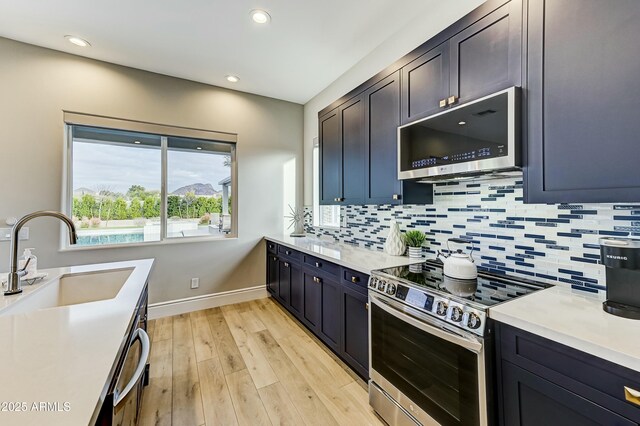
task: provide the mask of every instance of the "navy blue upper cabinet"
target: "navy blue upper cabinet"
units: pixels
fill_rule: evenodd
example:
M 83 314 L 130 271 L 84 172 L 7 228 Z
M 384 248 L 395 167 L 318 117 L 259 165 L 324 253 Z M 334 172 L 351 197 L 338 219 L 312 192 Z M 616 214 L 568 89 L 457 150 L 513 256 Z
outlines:
M 618 0 L 611 2 L 596 0 L 530 0 L 528 8 L 527 118 L 528 166 L 525 170 L 525 200 L 532 203 L 640 201 L 640 173 L 638 168 L 640 124 L 637 115 L 640 110 L 640 2 L 636 0 Z
M 512 86 L 521 86 L 522 77 L 522 0 L 512 0 L 483 16 L 442 43 L 433 47 L 424 54 L 402 68 L 402 115 L 401 120 L 403 124 L 431 115 L 456 104 L 467 102 Z
M 402 120 L 403 124 L 434 114 L 443 108 L 449 95 L 449 44 L 445 42 L 402 68 Z
M 342 145 L 340 111 L 337 109 L 320 118 L 319 123 L 320 176 L 320 204 L 335 204 L 338 198 L 342 196 Z
M 364 103 L 361 95 L 340 108 L 342 131 L 343 159 L 343 180 L 341 202 L 345 204 L 362 204 L 364 197 L 365 169 L 364 122 Z
M 366 200 L 368 204 L 375 204 L 398 203 L 401 198 L 401 183 L 397 178 L 397 128 L 400 122 L 400 72 L 395 72 L 366 91 L 364 96 L 366 107 L 365 130 L 366 167 L 367 171 L 366 190 Z
M 365 204 L 431 204 L 433 199 L 433 191 L 431 185 L 398 180 L 398 168 L 397 129 L 400 123 L 400 71 L 397 71 L 375 84 L 364 92 L 365 114 Z
M 364 195 L 364 103 L 361 95 L 343 104 L 319 120 L 321 176 L 320 180 L 321 190 L 320 204 L 362 204 Z
M 498 91 L 513 86 L 520 86 L 522 78 L 522 2 L 518 0 L 512 0 L 452 37 L 448 43 L 450 63 L 450 91 L 449 96 L 455 98 L 454 103 L 463 103 Z

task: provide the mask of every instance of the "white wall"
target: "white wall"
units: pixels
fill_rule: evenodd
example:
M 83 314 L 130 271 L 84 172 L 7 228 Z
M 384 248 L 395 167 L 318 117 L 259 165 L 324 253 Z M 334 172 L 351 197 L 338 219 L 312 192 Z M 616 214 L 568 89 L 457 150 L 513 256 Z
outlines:
M 396 61 L 483 3 L 486 0 L 450 0 L 439 2 L 436 8 L 429 14 L 416 16 L 409 24 L 379 46 L 321 92 L 304 105 L 304 206 L 311 206 L 313 201 L 312 194 L 313 189 L 312 158 L 313 138 L 318 136 L 317 116 L 318 112 L 368 79 Z
M 301 202 L 303 109 L 301 105 L 224 89 L 105 63 L 0 38 L 0 227 L 4 227 L 4 218 L 44 209 L 61 210 L 63 151 L 63 130 L 62 111 L 66 110 L 173 125 L 237 133 L 239 238 L 235 240 L 159 245 L 148 247 L 105 249 L 76 252 L 59 252 L 59 224 L 50 219 L 37 219 L 29 223 L 31 238 L 19 246 L 36 248 L 40 268 L 151 257 L 157 258 L 150 284 L 150 302 L 157 302 L 259 285 L 265 282 L 264 248 L 260 241 L 263 234 L 283 232 L 283 199 L 297 198 Z M 0 271 L 8 270 L 9 242 L 0 242 Z M 189 290 L 190 277 L 200 277 L 200 289 Z M 292 187 L 291 170 L 295 170 Z

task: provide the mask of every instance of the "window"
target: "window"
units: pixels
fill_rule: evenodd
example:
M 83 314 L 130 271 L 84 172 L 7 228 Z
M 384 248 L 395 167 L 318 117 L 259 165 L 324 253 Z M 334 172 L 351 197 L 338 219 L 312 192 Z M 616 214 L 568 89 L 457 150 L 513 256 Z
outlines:
M 317 143 L 317 139 L 314 139 L 313 158 L 313 226 L 319 227 L 340 228 L 341 222 L 341 210 L 339 205 L 320 205 L 319 202 L 320 195 L 319 186 L 319 147 Z
M 235 142 L 180 136 L 189 129 L 176 128 L 177 137 L 163 131 L 172 130 L 167 126 L 148 126 L 163 133 L 152 133 L 68 124 L 68 153 L 66 210 L 72 216 L 78 232 L 78 246 L 93 246 L 156 242 L 193 237 L 223 238 L 236 236 Z M 203 131 L 193 131 L 198 136 L 209 136 Z

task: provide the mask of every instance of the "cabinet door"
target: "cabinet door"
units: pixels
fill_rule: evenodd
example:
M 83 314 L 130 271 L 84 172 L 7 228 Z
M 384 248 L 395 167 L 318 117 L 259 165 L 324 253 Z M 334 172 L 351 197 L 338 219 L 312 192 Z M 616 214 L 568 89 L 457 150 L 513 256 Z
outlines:
M 278 294 L 280 299 L 283 303 L 288 305 L 290 302 L 290 291 L 291 269 L 291 262 L 284 260 L 279 260 L 279 283 Z
M 278 278 L 279 266 L 278 257 L 271 253 L 267 253 L 267 290 L 273 295 L 277 297 L 279 296 L 279 283 Z
M 441 110 L 440 102 L 447 99 L 449 95 L 449 57 L 448 43 L 445 42 L 402 68 L 402 125 L 435 113 Z
M 340 109 L 335 110 L 320 118 L 319 123 L 320 185 L 320 204 L 335 204 L 337 199 L 342 197 L 342 145 Z
M 342 354 L 352 368 L 358 372 L 363 378 L 368 378 L 369 357 L 368 352 L 369 348 L 368 339 L 368 299 L 367 295 L 351 289 L 344 287 L 343 298 L 343 343 Z
M 320 278 L 321 296 L 321 319 L 319 331 L 319 336 L 328 346 L 337 351 L 340 345 L 341 331 L 341 307 L 342 287 L 338 282 L 327 278 Z
M 460 103 L 466 102 L 508 87 L 521 85 L 522 17 L 522 0 L 513 0 L 459 33 L 449 40 L 450 56 L 450 96 L 455 96 Z
M 397 177 L 397 128 L 400 122 L 400 71 L 397 71 L 370 88 L 365 93 L 365 115 L 366 183 L 366 204 L 397 204 L 401 202 L 401 184 Z
M 538 0 L 529 2 L 528 17 L 528 106 L 528 166 L 525 170 L 525 200 L 532 203 L 589 202 L 632 202 L 640 200 L 640 174 L 638 170 L 640 122 L 637 117 L 640 106 L 640 42 L 640 2 L 633 0 L 618 0 L 614 4 L 597 0 Z
M 348 205 L 358 204 L 362 204 L 364 200 L 364 179 L 365 175 L 364 170 L 365 165 L 364 132 L 364 104 L 362 95 L 350 101 L 344 106 L 340 107 L 343 158 L 342 171 L 342 189 L 341 202 Z
M 584 426 L 609 425 L 629 426 L 637 424 L 582 397 L 508 362 L 502 361 L 503 395 L 504 400 L 502 425 Z
M 321 308 L 322 304 L 322 291 L 320 283 L 318 280 L 319 278 L 309 271 L 303 271 L 303 287 L 304 291 L 303 300 L 304 305 L 303 312 L 303 317 L 304 321 L 312 331 L 317 331 L 320 325 L 322 312 Z
M 304 291 L 302 279 L 302 274 L 300 266 L 296 264 L 292 263 L 289 268 L 290 272 L 290 306 L 292 309 L 292 313 L 298 317 L 302 316 L 304 305 Z

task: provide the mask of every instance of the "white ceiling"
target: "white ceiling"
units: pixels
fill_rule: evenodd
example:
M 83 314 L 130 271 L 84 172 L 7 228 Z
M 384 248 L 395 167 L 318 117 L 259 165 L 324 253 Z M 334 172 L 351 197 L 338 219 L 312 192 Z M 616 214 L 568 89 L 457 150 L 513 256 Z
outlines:
M 299 103 L 305 103 L 419 14 L 438 7 L 438 0 L 181 0 L 61 0 L 0 0 L 0 36 L 109 62 Z M 249 11 L 255 8 L 267 9 L 273 17 L 270 24 L 261 26 L 250 20 Z M 93 47 L 83 49 L 67 42 L 63 37 L 69 34 L 89 40 Z M 224 79 L 226 74 L 237 74 L 241 80 L 233 85 Z

